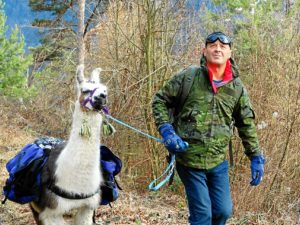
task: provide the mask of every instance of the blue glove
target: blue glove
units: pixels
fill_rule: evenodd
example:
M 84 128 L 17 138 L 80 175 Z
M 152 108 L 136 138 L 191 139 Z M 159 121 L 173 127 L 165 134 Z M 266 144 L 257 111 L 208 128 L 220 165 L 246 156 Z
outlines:
M 167 124 L 163 124 L 159 129 L 159 132 L 161 135 L 163 139 L 163 142 L 168 151 L 172 154 L 173 154 L 186 151 L 188 147 L 188 143 L 183 141 L 175 132 L 173 127 L 171 124 L 165 123 Z
M 252 181 L 249 183 L 253 186 L 255 186 L 259 185 L 263 178 L 264 173 L 264 169 L 265 159 L 262 154 L 257 156 L 255 156 L 251 157 L 251 169 Z

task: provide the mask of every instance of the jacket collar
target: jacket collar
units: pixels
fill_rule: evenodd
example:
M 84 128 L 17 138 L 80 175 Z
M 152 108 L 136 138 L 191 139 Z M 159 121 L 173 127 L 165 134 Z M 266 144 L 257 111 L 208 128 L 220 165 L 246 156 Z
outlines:
M 239 74 L 238 68 L 235 62 L 231 57 L 227 62 L 224 74 L 224 79 L 223 77 L 222 85 L 224 85 L 229 82 L 240 75 Z M 203 55 L 200 61 L 200 64 L 204 69 L 207 73 L 214 92 L 215 93 L 217 93 L 217 88 L 213 81 L 213 75 L 211 71 L 209 69 L 206 62 L 206 59 Z
M 236 63 L 233 58 L 230 58 L 229 60 L 231 64 L 231 66 L 233 77 L 234 78 L 239 76 L 239 72 L 238 67 Z M 200 60 L 200 65 L 201 67 L 205 67 L 207 71 L 206 58 L 202 55 L 201 59 Z

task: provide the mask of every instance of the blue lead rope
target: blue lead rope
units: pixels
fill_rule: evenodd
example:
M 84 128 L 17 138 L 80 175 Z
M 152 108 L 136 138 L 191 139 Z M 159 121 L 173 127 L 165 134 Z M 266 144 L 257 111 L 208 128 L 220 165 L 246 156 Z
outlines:
M 131 126 L 130 125 L 123 122 L 115 118 L 108 114 L 105 114 L 106 117 L 122 125 L 135 131 L 140 134 L 141 134 L 158 142 L 163 143 L 163 140 L 160 139 L 156 137 L 150 135 L 140 130 L 138 130 L 138 129 Z
M 168 166 L 162 175 L 156 179 L 155 179 L 148 185 L 148 189 L 151 191 L 156 191 L 166 183 L 171 177 L 174 171 L 175 165 L 175 154 L 172 154 L 171 156 L 171 160 Z M 167 176 L 159 183 L 155 186 L 154 185 L 165 175 Z
M 170 162 L 168 166 L 162 175 L 156 179 L 155 179 L 148 185 L 148 189 L 151 191 L 156 191 L 164 185 L 171 177 L 174 171 L 175 165 L 175 154 L 173 154 L 172 153 Z M 104 112 L 104 114 L 107 118 L 112 120 L 117 123 L 133 130 L 140 134 L 141 134 L 156 141 L 160 143 L 164 143 L 162 142 L 164 141 L 156 137 L 152 136 L 125 123 L 119 120 Z M 164 177 L 165 176 L 166 176 L 164 179 L 155 186 L 154 186 L 158 181 Z

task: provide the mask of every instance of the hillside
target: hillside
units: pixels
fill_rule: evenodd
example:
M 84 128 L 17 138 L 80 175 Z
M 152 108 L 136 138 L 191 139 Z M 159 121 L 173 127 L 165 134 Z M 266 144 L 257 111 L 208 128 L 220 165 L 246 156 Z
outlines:
M 108 206 L 100 206 L 96 213 L 96 224 L 107 225 L 105 224 L 116 225 L 187 225 L 187 219 L 188 215 L 186 203 L 184 197 L 176 194 L 166 188 L 163 188 L 157 192 L 149 192 L 144 189 L 137 189 L 132 187 L 130 178 L 123 170 L 118 180 L 123 189 L 118 200 L 112 204 L 112 209 Z M 8 175 L 5 166 L 8 160 L 16 154 L 26 143 L 31 143 L 39 134 L 30 128 L 32 123 L 29 118 L 24 118 L 29 115 L 24 115 L 20 107 L 14 107 L 10 104 L 6 105 L 1 103 L 0 112 L 0 116 L 2 120 L 0 127 L 0 181 L 1 190 Z M 35 224 L 28 205 L 21 205 L 8 201 L 6 204 L 0 204 L 0 225 L 33 225 Z M 234 217 L 229 220 L 227 225 L 300 225 L 294 223 L 288 214 L 280 220 L 285 223 L 273 221 L 268 219 L 268 215 L 261 213 L 256 214 L 248 212 L 243 215 L 238 215 L 239 218 Z M 65 219 L 70 220 L 70 214 Z

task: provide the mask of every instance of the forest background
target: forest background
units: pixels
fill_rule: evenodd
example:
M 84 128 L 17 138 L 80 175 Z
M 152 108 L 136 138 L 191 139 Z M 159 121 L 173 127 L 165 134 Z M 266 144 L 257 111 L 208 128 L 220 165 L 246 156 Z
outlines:
M 240 141 L 235 132 L 234 138 L 234 166 L 230 171 L 232 195 L 234 203 L 234 214 L 230 224 L 264 224 L 293 225 L 300 224 L 300 140 L 299 136 L 300 126 L 300 0 L 234 0 L 230 1 L 146 0 L 87 0 L 84 39 L 86 47 L 85 63 L 87 72 L 98 66 L 104 70 L 101 75 L 101 79 L 109 88 L 109 103 L 110 113 L 115 117 L 141 130 L 158 137 L 151 113 L 151 101 L 154 94 L 169 78 L 185 67 L 192 64 L 198 65 L 205 38 L 211 31 L 223 31 L 233 38 L 233 56 L 239 66 L 241 77 L 249 92 L 256 114 L 256 120 L 260 143 L 266 157 L 265 176 L 262 184 L 255 188 L 249 185 L 250 177 L 250 166 Z M 24 51 L 24 38 L 18 28 L 14 29 L 8 38 L 5 13 L 1 9 L 0 22 L 0 115 L 1 187 L 5 181 L 5 163 L 11 157 L 24 145 L 41 136 L 68 137 L 74 100 L 74 75 L 78 60 L 77 21 L 78 4 L 76 0 L 54 1 L 43 1 L 31 0 L 27 2 L 33 11 L 51 13 L 51 18 L 36 18 L 31 25 L 38 28 L 42 38 L 40 45 Z M 113 136 L 104 137 L 102 142 L 111 148 L 123 160 L 124 166 L 119 180 L 127 192 L 133 191 L 142 196 L 148 196 L 147 186 L 150 181 L 161 174 L 167 166 L 165 158 L 167 153 L 163 146 L 124 127 L 113 123 L 117 131 Z M 182 184 L 176 174 L 173 184 L 155 193 L 151 193 L 151 197 L 178 196 L 173 206 L 179 210 L 187 210 Z M 1 206 L 0 213 L 6 214 L 5 206 Z M 141 224 L 136 219 L 133 224 Z

